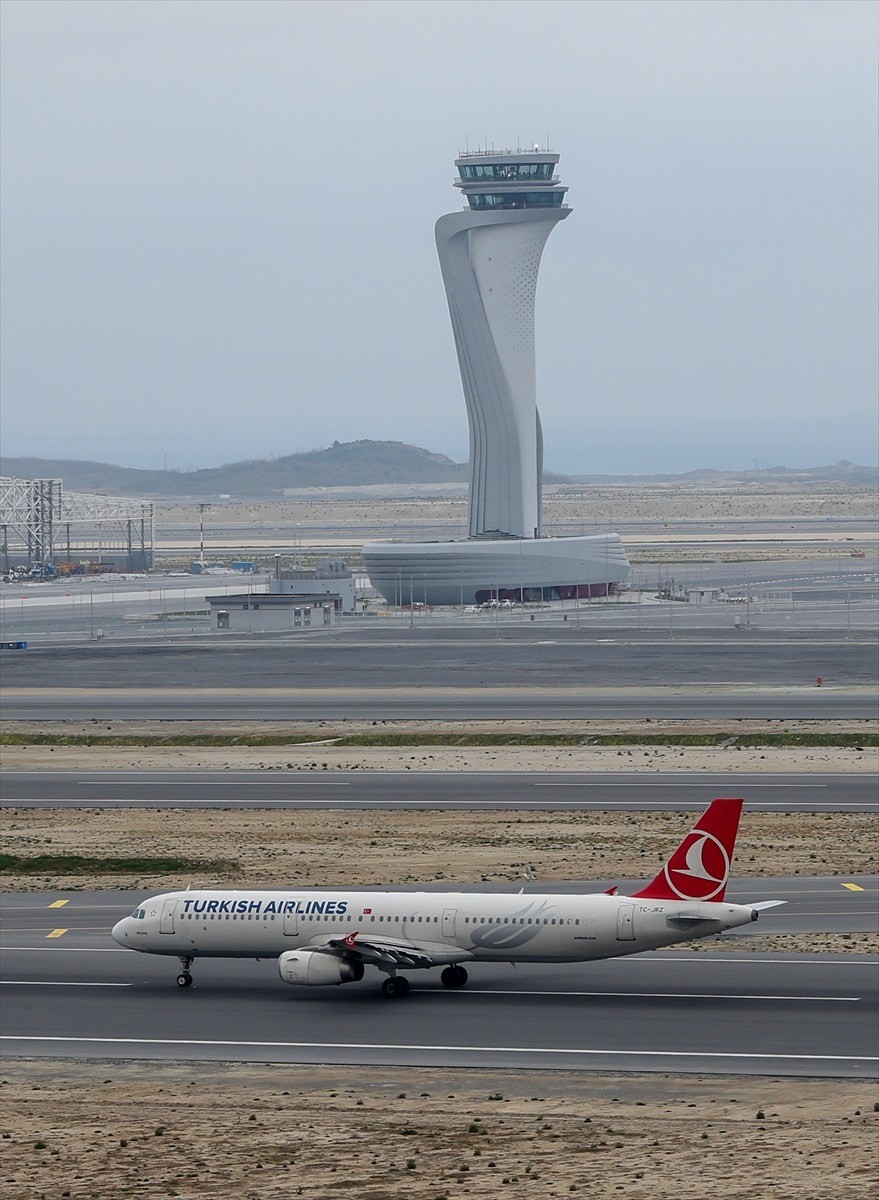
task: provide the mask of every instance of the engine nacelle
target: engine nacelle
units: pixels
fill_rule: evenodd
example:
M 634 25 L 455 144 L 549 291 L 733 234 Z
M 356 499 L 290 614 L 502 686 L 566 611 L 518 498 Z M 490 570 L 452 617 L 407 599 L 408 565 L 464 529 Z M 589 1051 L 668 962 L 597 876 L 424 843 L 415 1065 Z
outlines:
M 316 951 L 298 950 L 281 953 L 278 962 L 280 977 L 286 983 L 299 986 L 314 986 L 337 985 L 362 979 L 364 972 L 363 963 L 343 960 L 334 955 Z

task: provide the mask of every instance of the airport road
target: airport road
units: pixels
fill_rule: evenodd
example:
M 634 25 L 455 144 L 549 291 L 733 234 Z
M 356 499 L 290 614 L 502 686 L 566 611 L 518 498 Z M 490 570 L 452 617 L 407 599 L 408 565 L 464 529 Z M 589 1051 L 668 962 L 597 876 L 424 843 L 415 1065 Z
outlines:
M 429 686 L 406 688 L 381 687 L 276 689 L 264 688 L 99 688 L 12 687 L 8 680 L 0 700 L 0 719 L 5 721 L 184 720 L 239 722 L 370 720 L 374 721 L 617 720 L 734 720 L 757 719 L 792 720 L 879 720 L 879 697 L 874 686 L 825 687 L 739 686 L 706 686 L 549 688 L 545 686 L 492 688 Z M 138 676 L 127 673 L 126 682 Z
M 6 896 L 3 903 L 2 998 L 4 1054 L 120 1059 L 181 1059 L 617 1070 L 644 1070 L 872 1078 L 877 1073 L 879 980 L 874 959 L 860 956 L 663 952 L 600 963 L 557 966 L 472 966 L 470 983 L 462 992 L 445 991 L 433 976 L 412 975 L 415 986 L 406 1001 L 390 1002 L 380 997 L 374 976 L 339 989 L 294 990 L 279 981 L 274 962 L 197 962 L 195 987 L 184 992 L 175 987 L 176 961 L 137 956 L 112 944 L 107 931 L 118 916 L 136 906 L 140 893 L 74 893 L 60 909 L 55 895 Z M 863 893 L 847 891 L 839 879 L 750 880 L 747 896 L 777 896 L 772 884 L 790 891 L 791 907 L 810 909 L 812 923 L 827 923 L 836 909 L 875 913 L 875 882 L 862 877 Z
M 746 796 L 750 811 L 815 812 L 878 812 L 879 804 L 875 780 L 872 774 L 663 772 L 548 773 L 544 772 L 320 771 L 237 770 L 191 771 L 4 771 L 0 776 L 2 806 L 27 807 L 111 808 L 134 807 L 168 808 L 399 809 L 480 809 L 627 810 L 636 811 L 701 810 L 718 795 Z

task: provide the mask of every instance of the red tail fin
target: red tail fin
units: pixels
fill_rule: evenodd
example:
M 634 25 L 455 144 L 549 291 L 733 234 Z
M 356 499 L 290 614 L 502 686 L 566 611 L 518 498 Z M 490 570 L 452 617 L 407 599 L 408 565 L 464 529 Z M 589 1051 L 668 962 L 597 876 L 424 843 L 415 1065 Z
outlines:
M 724 897 L 743 803 L 742 799 L 719 798 L 713 801 L 649 885 L 633 895 L 639 898 L 652 899 L 674 899 L 708 901 L 722 901 Z

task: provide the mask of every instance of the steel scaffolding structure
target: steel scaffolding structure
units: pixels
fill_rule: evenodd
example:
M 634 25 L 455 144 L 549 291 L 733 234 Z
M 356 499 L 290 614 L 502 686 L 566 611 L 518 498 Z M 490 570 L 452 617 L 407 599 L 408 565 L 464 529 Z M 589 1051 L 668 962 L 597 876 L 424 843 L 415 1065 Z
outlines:
M 155 533 L 154 504 L 148 501 L 64 491 L 61 479 L 25 479 L 2 477 L 0 481 L 0 514 L 2 570 L 8 571 L 11 565 L 20 563 L 32 567 L 55 567 L 62 561 L 69 563 L 83 561 L 111 564 L 120 570 L 146 570 L 153 565 Z

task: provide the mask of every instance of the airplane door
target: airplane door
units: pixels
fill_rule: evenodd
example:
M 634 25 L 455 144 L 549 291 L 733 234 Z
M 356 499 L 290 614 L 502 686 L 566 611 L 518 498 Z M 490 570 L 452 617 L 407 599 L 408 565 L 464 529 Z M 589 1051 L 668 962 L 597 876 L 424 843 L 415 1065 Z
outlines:
M 619 906 L 617 920 L 617 940 L 634 940 L 635 936 L 633 928 L 633 924 L 634 904 L 624 904 Z
M 177 900 L 166 900 L 163 904 L 160 916 L 159 932 L 162 934 L 172 934 L 175 932 L 174 923 L 174 917 L 177 905 Z
M 284 913 L 283 933 L 288 936 L 295 935 L 298 933 L 298 929 L 297 914 L 295 909 L 287 908 Z
M 445 938 L 455 938 L 456 909 L 444 909 L 442 919 L 442 936 Z

